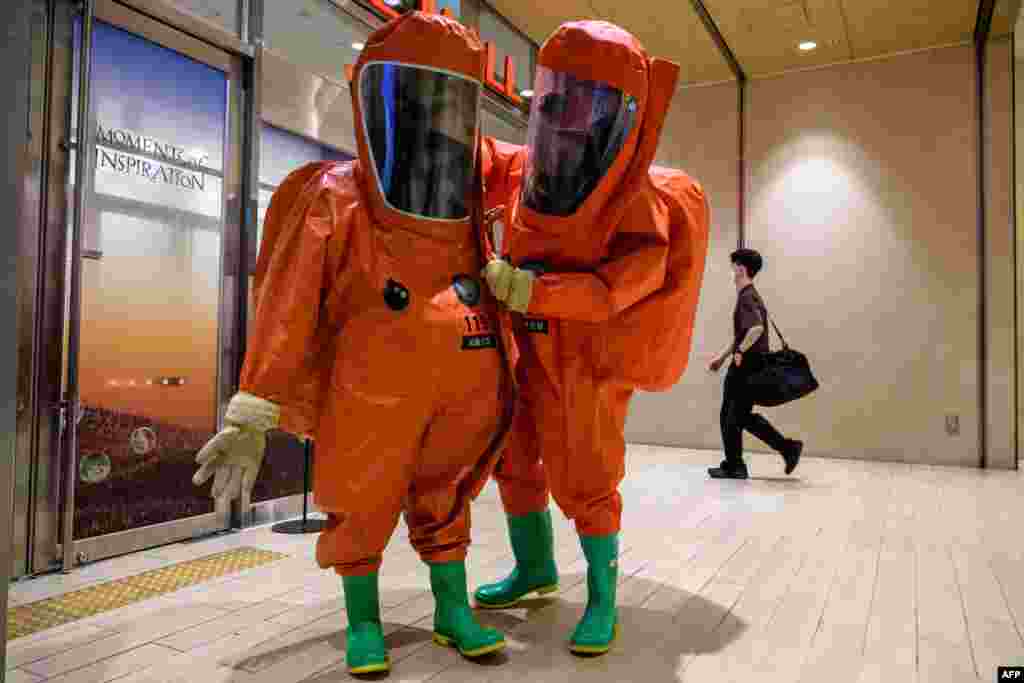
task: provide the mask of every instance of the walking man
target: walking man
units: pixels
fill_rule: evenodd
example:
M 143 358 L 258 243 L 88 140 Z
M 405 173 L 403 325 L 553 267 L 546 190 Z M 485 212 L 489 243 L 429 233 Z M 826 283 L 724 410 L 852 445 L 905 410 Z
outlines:
M 764 354 L 769 353 L 768 312 L 752 281 L 763 267 L 763 259 L 756 250 L 740 249 L 730 255 L 738 296 L 734 314 L 734 340 L 719 356 L 710 361 L 710 372 L 718 372 L 725 362 L 729 362 L 720 417 L 725 459 L 719 466 L 707 470 L 712 478 L 748 479 L 748 470 L 743 458 L 742 434 L 744 429 L 757 437 L 782 456 L 785 462 L 785 473 L 790 474 L 796 468 L 803 448 L 803 442 L 784 438 L 762 415 L 753 412 L 754 405 L 746 385 L 746 378 L 762 367 Z

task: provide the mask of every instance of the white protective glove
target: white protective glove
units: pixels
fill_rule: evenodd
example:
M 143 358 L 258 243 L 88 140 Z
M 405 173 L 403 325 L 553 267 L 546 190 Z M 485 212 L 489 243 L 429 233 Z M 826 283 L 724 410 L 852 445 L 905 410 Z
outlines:
M 265 455 L 267 431 L 278 426 L 280 415 L 280 406 L 248 393 L 240 392 L 231 399 L 225 415 L 225 428 L 213 437 L 197 454 L 196 461 L 200 466 L 193 478 L 193 483 L 199 487 L 215 474 L 211 494 L 216 500 L 224 496 L 229 502 L 244 492 L 251 494 Z
M 499 259 L 492 259 L 485 268 L 483 273 L 492 292 L 499 301 L 504 302 L 510 310 L 520 313 L 525 313 L 528 308 L 532 293 L 532 288 L 535 275 L 532 271 L 516 268 L 506 261 Z

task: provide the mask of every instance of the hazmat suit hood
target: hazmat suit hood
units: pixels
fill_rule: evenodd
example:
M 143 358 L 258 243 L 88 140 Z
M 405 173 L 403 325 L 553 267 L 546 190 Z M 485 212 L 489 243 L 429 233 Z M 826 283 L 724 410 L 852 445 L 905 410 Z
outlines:
M 352 100 L 359 157 L 359 174 L 372 218 L 380 225 L 405 229 L 442 239 L 471 239 L 471 220 L 477 141 L 479 134 L 479 99 L 486 54 L 480 40 L 459 22 L 444 16 L 413 11 L 392 20 L 371 35 L 350 73 Z
M 586 20 L 565 23 L 544 43 L 539 54 L 527 143 L 522 191 L 512 219 L 530 229 L 552 234 L 570 234 L 605 242 L 617 222 L 615 216 L 646 179 L 678 76 L 678 66 L 667 61 L 650 58 L 635 37 L 612 23 Z

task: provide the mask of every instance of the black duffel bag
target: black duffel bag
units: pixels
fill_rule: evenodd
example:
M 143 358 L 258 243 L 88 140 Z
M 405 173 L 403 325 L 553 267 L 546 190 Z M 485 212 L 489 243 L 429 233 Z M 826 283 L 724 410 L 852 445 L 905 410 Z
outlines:
M 782 349 L 764 354 L 759 368 L 746 378 L 746 382 L 750 397 L 755 405 L 770 407 L 782 405 L 804 397 L 818 389 L 819 385 L 811 370 L 807 357 L 794 349 L 789 348 L 773 320 L 770 320 L 782 344 Z

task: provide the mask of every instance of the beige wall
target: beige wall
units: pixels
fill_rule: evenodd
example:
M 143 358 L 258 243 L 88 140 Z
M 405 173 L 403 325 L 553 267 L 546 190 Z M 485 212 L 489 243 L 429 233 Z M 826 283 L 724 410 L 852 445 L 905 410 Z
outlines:
M 762 251 L 768 264 L 759 287 L 791 344 L 808 353 L 823 385 L 817 396 L 770 412 L 784 433 L 804 438 L 811 454 L 966 465 L 978 463 L 977 228 L 976 122 L 973 55 L 970 46 L 924 52 L 886 60 L 815 71 L 752 83 L 749 156 L 751 172 L 748 244 Z M 960 415 L 960 436 L 950 437 L 943 431 L 945 414 Z
M 987 440 L 988 466 L 1002 469 L 1015 467 L 1015 438 L 1016 416 L 1015 391 L 1015 285 L 1013 191 L 1013 48 L 1011 35 L 990 40 L 986 60 L 986 87 L 987 91 L 985 164 L 986 172 L 986 292 L 988 326 L 986 359 L 989 380 L 987 390 Z
M 1024 393 L 1019 389 L 1024 387 L 1024 361 L 1024 340 L 1021 333 L 1021 325 L 1024 325 L 1024 12 L 1022 12 L 1017 25 L 1018 30 L 1015 36 L 1014 104 L 1015 118 L 1014 125 L 1016 136 L 1014 168 L 1015 188 L 1015 238 L 1018 256 L 1016 274 L 1017 308 L 1017 331 L 1016 336 L 1018 400 L 1016 422 L 1017 426 L 1016 435 L 1019 462 L 1024 459 L 1020 457 L 1020 450 L 1024 442 L 1024 399 Z
M 809 355 L 823 388 L 814 397 L 764 413 L 787 434 L 807 441 L 807 454 L 973 466 L 979 462 L 979 283 L 977 113 L 973 48 L 962 45 L 750 82 L 747 104 L 747 244 L 765 254 L 766 266 L 758 285 L 788 342 Z M 680 385 L 664 395 L 638 395 L 627 424 L 627 438 L 635 442 L 721 449 L 716 425 L 721 381 L 704 373 L 702 353 L 718 349 L 728 338 L 734 291 L 730 289 L 727 256 L 736 239 L 736 103 L 734 86 L 686 90 L 676 99 L 661 157 L 690 171 L 707 184 L 719 212 L 690 368 Z M 1010 227 L 1010 89 L 1008 44 L 995 42 L 990 53 L 988 117 L 989 124 L 987 277 L 990 466 L 1013 467 L 1013 263 Z M 959 415 L 960 435 L 946 435 L 945 415 Z M 749 438 L 748 448 L 762 450 L 764 445 Z
M 658 164 L 682 169 L 701 182 L 709 196 L 712 212 L 711 239 L 703 289 L 701 293 L 689 367 L 680 383 L 666 393 L 640 393 L 633 399 L 626 427 L 626 438 L 632 442 L 715 449 L 719 447 L 718 415 L 721 392 L 720 379 L 706 372 L 703 355 L 722 349 L 730 339 L 732 303 L 735 294 L 731 284 L 728 254 L 736 248 L 738 236 L 738 87 L 734 82 L 717 85 L 682 89 L 674 98 L 656 158 Z

